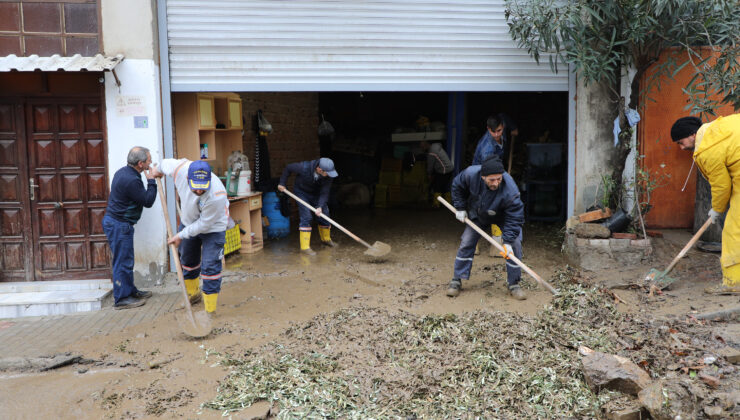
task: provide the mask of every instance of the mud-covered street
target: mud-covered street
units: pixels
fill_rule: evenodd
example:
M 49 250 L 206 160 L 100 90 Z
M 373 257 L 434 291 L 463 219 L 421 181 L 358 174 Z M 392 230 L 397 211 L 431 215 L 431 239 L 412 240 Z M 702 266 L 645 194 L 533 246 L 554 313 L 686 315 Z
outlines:
M 718 255 L 692 250 L 672 271 L 678 282 L 661 294 L 649 294 L 646 290 L 619 286 L 639 281 L 650 268 L 664 268 L 691 235 L 687 232 L 666 231 L 664 238 L 654 239 L 655 255 L 650 264 L 600 272 L 582 272 L 568 267 L 561 253 L 561 225 L 525 224 L 523 262 L 564 292 L 556 299 L 525 274 L 523 284 L 529 299 L 516 302 L 507 293 L 503 258 L 489 256 L 489 246 L 484 243 L 459 297 L 445 296 L 462 227 L 447 210 L 342 211 L 337 213 L 337 220 L 370 243 L 379 239 L 393 247 L 385 262 L 371 262 L 362 254 L 366 248 L 334 230 L 333 237 L 340 247 L 327 250 L 314 241 L 317 257 L 298 255 L 297 235 L 266 243 L 262 253 L 228 256 L 226 276 L 211 334 L 203 339 L 188 339 L 179 329 L 173 312 L 113 335 L 97 336 L 60 350 L 83 355 L 82 362 L 43 373 L 29 370 L 0 372 L 0 397 L 5 418 L 219 418 L 236 404 L 257 402 L 253 413 L 263 415 L 272 403 L 281 418 L 309 417 L 408 418 L 471 417 L 512 418 L 602 417 L 609 405 L 627 404 L 636 399 L 607 390 L 595 395 L 587 387 L 580 366 L 579 345 L 628 358 L 646 370 L 655 382 L 663 377 L 688 383 L 685 395 L 675 391 L 676 400 L 692 399 L 698 418 L 721 418 L 740 414 L 736 402 L 739 377 L 737 366 L 713 355 L 721 347 L 740 345 L 740 329 L 736 322 L 697 321 L 690 315 L 727 309 L 739 305 L 737 296 L 705 296 L 702 289 L 721 280 Z M 487 369 L 471 361 L 477 348 L 493 359 Z M 325 356 L 324 362 L 305 365 L 306 356 Z M 264 402 L 249 393 L 259 391 L 277 400 Z M 232 418 L 250 418 L 249 411 L 231 411 Z M 706 412 L 707 407 L 723 407 L 718 417 Z M 245 375 L 241 387 L 234 384 L 236 371 Z M 704 374 L 718 379 L 716 384 L 701 378 Z M 177 291 L 171 283 L 161 290 Z M 254 362 L 265 362 L 261 371 Z

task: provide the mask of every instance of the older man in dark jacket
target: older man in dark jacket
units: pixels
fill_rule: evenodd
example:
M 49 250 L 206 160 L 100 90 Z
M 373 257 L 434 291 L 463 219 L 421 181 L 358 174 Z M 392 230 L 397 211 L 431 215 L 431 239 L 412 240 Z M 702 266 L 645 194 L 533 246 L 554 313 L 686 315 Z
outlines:
M 505 172 L 501 159 L 494 155 L 479 165 L 472 165 L 459 174 L 454 180 L 452 186 L 452 203 L 456 210 L 456 218 L 462 222 L 467 218 L 485 230 L 493 223 L 501 227 L 504 246 L 507 251 L 505 257 L 511 253 L 521 260 L 522 254 L 522 226 L 524 222 L 523 204 L 520 198 L 520 193 L 512 177 Z M 476 245 L 480 236 L 474 229 L 466 225 L 454 264 L 454 275 L 446 294 L 451 297 L 459 295 L 463 280 L 469 279 Z M 510 294 L 518 300 L 523 300 L 527 297 L 520 286 L 521 268 L 507 259 L 507 281 Z
M 293 173 L 297 175 L 294 184 L 295 195 L 307 202 L 316 209 L 316 216 L 323 214 L 329 216 L 328 202 L 332 181 L 338 174 L 331 159 L 327 158 L 322 158 L 314 160 L 292 163 L 287 165 L 282 174 L 278 187 L 278 191 L 284 191 L 289 176 Z M 299 214 L 300 246 L 301 252 L 310 255 L 316 255 L 310 247 L 311 227 L 313 216 L 310 210 L 304 206 L 299 206 Z M 330 238 L 330 224 L 324 219 L 317 216 L 317 222 L 322 244 L 332 247 L 336 245 Z

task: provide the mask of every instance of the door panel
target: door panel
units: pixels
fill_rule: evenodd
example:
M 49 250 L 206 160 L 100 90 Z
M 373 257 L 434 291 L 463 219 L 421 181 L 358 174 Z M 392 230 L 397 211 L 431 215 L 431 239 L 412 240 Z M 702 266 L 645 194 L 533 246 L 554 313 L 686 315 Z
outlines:
M 81 278 L 98 278 L 110 276 L 110 261 L 106 238 L 100 226 L 107 202 L 105 146 L 103 139 L 103 117 L 99 98 L 76 99 L 30 99 L 26 109 L 29 164 L 29 175 L 38 185 L 36 199 L 31 201 L 35 239 L 34 244 L 36 267 L 35 280 L 47 280 Z
M 33 280 L 32 230 L 30 221 L 28 197 L 29 188 L 26 163 L 26 148 L 23 118 L 23 107 L 21 101 L 6 100 L 0 102 L 0 281 L 29 281 Z

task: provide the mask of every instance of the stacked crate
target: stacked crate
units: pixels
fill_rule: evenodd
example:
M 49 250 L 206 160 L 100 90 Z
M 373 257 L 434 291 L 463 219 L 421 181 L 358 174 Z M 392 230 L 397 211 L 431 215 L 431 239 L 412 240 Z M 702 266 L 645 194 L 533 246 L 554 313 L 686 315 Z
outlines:
M 375 207 L 384 208 L 403 206 L 417 206 L 426 203 L 429 188 L 426 170 L 426 162 L 422 161 L 418 161 L 411 169 L 406 171 L 402 170 L 402 163 L 401 159 L 389 158 L 384 158 L 381 164 L 381 169 L 379 175 L 379 181 L 375 188 Z

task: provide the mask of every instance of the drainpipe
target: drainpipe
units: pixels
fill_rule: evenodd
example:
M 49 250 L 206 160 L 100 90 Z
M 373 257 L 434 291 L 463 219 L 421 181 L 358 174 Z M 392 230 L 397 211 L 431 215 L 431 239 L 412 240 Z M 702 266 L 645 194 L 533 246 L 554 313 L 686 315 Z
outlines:
M 159 45 L 160 90 L 162 109 L 163 150 L 164 154 L 163 158 L 174 158 L 174 147 L 172 117 L 172 106 L 170 84 L 168 35 L 167 24 L 167 11 L 166 0 L 157 0 L 158 43 Z M 174 198 L 174 183 L 170 182 L 165 182 L 165 188 L 167 199 L 167 207 L 170 218 L 167 222 L 176 227 L 176 214 Z M 170 256 L 170 272 L 176 266 L 172 255 Z

